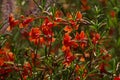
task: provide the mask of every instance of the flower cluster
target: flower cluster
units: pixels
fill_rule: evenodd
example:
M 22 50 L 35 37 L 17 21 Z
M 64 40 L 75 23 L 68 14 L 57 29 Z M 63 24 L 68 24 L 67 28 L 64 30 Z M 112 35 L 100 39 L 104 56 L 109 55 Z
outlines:
M 117 71 L 116 71 L 119 66 L 119 64 L 117 67 L 116 59 L 113 54 L 113 47 L 111 47 L 111 44 L 106 44 L 108 43 L 112 43 L 114 33 L 112 33 L 114 24 L 117 24 L 116 14 L 113 10 L 108 13 L 105 13 L 96 6 L 95 7 L 89 4 L 89 0 L 81 0 L 81 7 L 80 5 L 81 10 L 79 10 L 72 12 L 66 12 L 66 14 L 60 10 L 51 11 L 51 14 L 47 14 L 43 12 L 43 15 L 37 16 L 21 16 L 16 19 L 15 19 L 13 14 L 10 14 L 8 21 L 9 26 L 8 27 L 5 32 L 6 33 L 0 33 L 0 80 L 14 79 L 17 80 L 100 80 L 102 79 L 107 80 L 112 79 L 116 80 L 120 80 L 120 78 L 118 75 Z M 98 0 L 102 5 L 106 6 L 107 4 L 106 5 L 107 0 Z M 116 20 L 116 21 L 112 23 L 112 20 Z M 89 14 L 93 14 L 94 15 L 89 15 Z M 105 15 L 109 15 L 110 16 L 105 16 Z M 108 21 L 106 19 L 107 17 Z

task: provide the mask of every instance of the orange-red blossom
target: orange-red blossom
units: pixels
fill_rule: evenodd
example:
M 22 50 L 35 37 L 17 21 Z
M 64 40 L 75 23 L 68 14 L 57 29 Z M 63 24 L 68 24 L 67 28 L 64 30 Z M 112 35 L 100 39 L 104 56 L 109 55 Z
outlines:
M 40 40 L 40 36 L 41 32 L 39 28 L 32 28 L 29 34 L 30 38 L 30 41 L 35 42 L 33 43 L 38 44 Z
M 83 32 L 85 31 L 81 31 L 79 35 L 79 33 L 76 33 L 75 40 L 80 43 L 80 46 L 83 50 L 87 45 L 87 38 L 85 33 Z

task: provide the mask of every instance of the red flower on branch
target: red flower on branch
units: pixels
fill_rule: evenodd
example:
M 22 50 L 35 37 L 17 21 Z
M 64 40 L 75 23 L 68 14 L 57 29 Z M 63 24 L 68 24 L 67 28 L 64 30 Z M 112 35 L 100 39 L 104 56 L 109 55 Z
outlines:
M 52 22 L 47 19 L 49 18 L 46 18 L 43 23 L 41 27 L 40 28 L 43 33 L 44 34 L 49 37 L 50 36 L 53 34 L 52 31 L 53 23 Z
M 12 15 L 14 14 L 10 14 L 9 19 L 9 25 L 10 25 L 7 29 L 8 31 L 13 29 L 15 26 L 19 24 L 19 20 L 15 20 L 14 16 Z
M 29 34 L 32 39 L 36 39 L 40 38 L 40 36 L 41 32 L 39 28 L 32 28 Z
M 64 32 L 65 30 L 68 34 L 72 32 L 72 30 L 73 30 L 71 26 L 67 25 L 66 27 L 65 25 Z
M 97 44 L 100 38 L 100 34 L 96 33 L 95 35 L 94 33 L 92 40 L 92 42 L 95 46 Z
M 79 11 L 77 12 L 76 13 L 76 19 L 77 21 L 82 19 L 82 15 L 80 11 Z
M 34 19 L 30 17 L 28 17 L 21 22 L 23 23 L 20 23 L 19 27 L 22 28 L 27 27 L 29 23 L 31 23 Z
M 77 43 L 78 41 L 80 44 L 80 46 L 83 50 L 87 45 L 87 38 L 84 32 L 85 31 L 81 31 L 80 35 L 79 33 L 76 33 L 75 39 Z
M 62 19 L 63 13 L 59 10 L 57 10 L 55 13 L 55 22 L 62 22 L 64 20 Z
M 35 42 L 33 43 L 38 44 L 40 40 L 40 38 L 41 32 L 39 28 L 32 28 L 29 34 L 30 37 L 30 41 Z
M 63 37 L 63 42 L 64 46 L 68 47 L 72 47 L 77 48 L 78 46 L 78 44 L 73 40 L 71 40 L 71 36 L 68 35 L 70 34 L 65 34 L 64 39 Z
M 120 76 L 116 76 L 116 78 L 115 76 L 113 80 L 120 80 Z
M 22 76 L 24 80 L 27 80 L 28 75 L 30 77 L 32 74 L 32 67 L 29 62 L 25 62 L 23 66 Z
M 40 25 L 41 32 L 43 33 L 43 37 L 46 42 L 46 46 L 47 44 L 48 46 L 52 43 L 50 42 L 54 42 L 55 41 L 54 34 L 52 30 L 52 29 L 54 26 L 53 22 L 52 22 L 47 18 L 46 18 L 43 23 L 41 27 Z
M 66 66 L 64 67 L 68 67 L 75 58 L 75 57 L 70 51 L 66 53 L 65 54 L 65 61 L 62 63 Z

